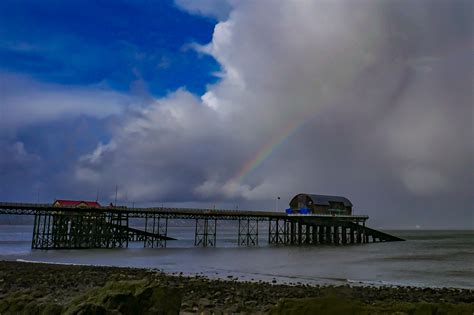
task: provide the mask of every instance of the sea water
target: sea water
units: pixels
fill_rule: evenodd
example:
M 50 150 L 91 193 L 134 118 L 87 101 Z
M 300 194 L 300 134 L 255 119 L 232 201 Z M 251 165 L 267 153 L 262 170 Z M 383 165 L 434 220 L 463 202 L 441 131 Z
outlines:
M 200 274 L 212 278 L 236 277 L 240 280 L 257 281 L 276 281 L 280 283 L 341 284 L 401 285 L 405 286 L 474 288 L 474 231 L 432 231 L 428 230 L 404 231 L 387 231 L 390 233 L 405 239 L 405 242 L 394 242 L 339 246 L 304 246 L 300 247 L 268 246 L 268 232 L 261 223 L 258 247 L 237 247 L 237 227 L 232 224 L 219 224 L 217 232 L 217 247 L 207 248 L 194 247 L 194 227 L 182 222 L 170 222 L 168 235 L 178 240 L 168 241 L 167 248 L 143 248 L 143 243 L 130 243 L 129 249 L 59 250 L 31 250 L 32 225 L 0 225 L 0 260 L 18 260 L 57 263 L 155 268 L 169 273 L 182 272 L 186 275 Z

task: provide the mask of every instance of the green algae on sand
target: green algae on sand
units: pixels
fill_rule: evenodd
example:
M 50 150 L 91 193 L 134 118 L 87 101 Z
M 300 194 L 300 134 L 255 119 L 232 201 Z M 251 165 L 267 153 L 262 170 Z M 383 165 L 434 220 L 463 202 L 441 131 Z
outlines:
M 338 297 L 336 296 L 329 296 L 327 297 L 296 299 L 285 299 L 279 302 L 269 313 L 271 315 L 284 315 L 288 314 L 311 315 L 315 314 L 336 315 L 343 314 L 364 315 L 395 314 L 400 315 L 404 314 L 423 315 L 450 315 L 454 314 L 465 315 L 470 315 L 474 314 L 474 305 L 470 304 L 448 304 L 420 302 L 416 303 L 400 302 L 379 302 L 367 304 L 357 300 Z
M 28 314 L 51 315 L 58 315 L 62 313 L 63 307 L 60 305 L 43 298 L 39 298 L 35 296 L 35 293 L 30 290 L 22 290 L 14 293 L 6 297 L 0 299 L 0 314 Z
M 46 314 L 50 315 L 59 314 L 75 315 L 76 314 L 178 314 L 180 310 L 182 296 L 180 291 L 174 288 L 170 288 L 151 284 L 146 280 L 133 281 L 116 281 L 107 283 L 104 287 L 90 289 L 67 304 L 62 306 L 54 303 L 42 303 L 36 299 L 26 291 L 20 291 L 4 300 L 0 304 L 0 314 Z
M 104 287 L 92 289 L 72 301 L 66 310 L 65 314 L 79 314 L 85 311 L 94 309 L 92 313 L 108 313 L 112 311 L 116 311 L 120 314 L 178 314 L 180 309 L 182 296 L 180 291 L 176 289 L 157 285 L 150 284 L 147 280 L 140 280 L 136 281 L 120 281 L 107 283 Z

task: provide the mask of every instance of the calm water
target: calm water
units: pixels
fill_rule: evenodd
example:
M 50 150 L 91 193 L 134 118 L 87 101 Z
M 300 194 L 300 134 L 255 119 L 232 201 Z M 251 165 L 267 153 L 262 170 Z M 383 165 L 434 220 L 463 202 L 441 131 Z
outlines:
M 396 235 L 406 239 L 406 242 L 381 243 L 349 246 L 287 247 L 267 247 L 266 242 L 266 230 L 261 230 L 260 248 L 240 248 L 236 246 L 236 226 L 229 225 L 218 226 L 218 248 L 193 248 L 194 231 L 192 227 L 176 226 L 169 228 L 169 235 L 180 240 L 167 243 L 169 248 L 149 249 L 140 248 L 143 244 L 134 244 L 128 249 L 106 250 L 59 250 L 53 251 L 31 250 L 31 226 L 0 226 L 0 260 L 19 260 L 64 263 L 123 266 L 157 268 L 166 272 L 183 272 L 187 274 L 203 274 L 213 278 L 225 278 L 231 274 L 242 280 L 261 280 L 270 281 L 275 279 L 279 282 L 292 283 L 298 282 L 316 284 L 329 283 L 334 284 L 355 283 L 385 284 L 417 286 L 474 288 L 474 231 L 391 231 Z

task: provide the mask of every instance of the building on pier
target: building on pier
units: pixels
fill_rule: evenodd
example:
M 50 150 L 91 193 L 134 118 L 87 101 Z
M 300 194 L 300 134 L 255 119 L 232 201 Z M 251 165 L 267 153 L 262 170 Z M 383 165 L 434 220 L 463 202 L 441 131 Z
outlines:
M 310 194 L 300 193 L 292 198 L 289 204 L 290 208 L 286 210 L 288 214 L 323 214 L 346 215 L 352 215 L 352 204 L 350 200 L 344 197 L 338 196 L 321 195 L 315 194 Z
M 53 206 L 54 207 L 65 207 L 84 208 L 101 208 L 101 205 L 96 201 L 90 201 L 72 200 L 68 200 L 58 199 L 54 201 Z

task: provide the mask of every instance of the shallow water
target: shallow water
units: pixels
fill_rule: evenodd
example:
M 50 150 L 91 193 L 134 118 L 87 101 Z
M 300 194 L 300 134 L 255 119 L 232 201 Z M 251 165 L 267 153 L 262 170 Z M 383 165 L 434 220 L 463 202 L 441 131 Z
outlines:
M 376 243 L 347 246 L 273 247 L 267 245 L 267 232 L 263 226 L 260 231 L 259 247 L 248 248 L 236 246 L 237 228 L 231 224 L 220 225 L 218 231 L 217 248 L 197 248 L 193 247 L 194 237 L 194 227 L 175 222 L 169 229 L 168 235 L 180 240 L 168 242 L 168 248 L 144 249 L 141 243 L 135 243 L 128 249 L 100 250 L 53 250 L 47 251 L 31 249 L 31 236 L 32 226 L 4 225 L 0 226 L 0 260 L 19 260 L 66 263 L 157 268 L 166 272 L 184 272 L 184 274 L 202 274 L 212 278 L 225 278 L 231 274 L 242 280 L 257 280 L 285 282 L 298 282 L 316 284 L 334 284 L 357 283 L 416 286 L 474 288 L 474 231 L 390 231 L 395 235 L 405 238 L 407 242 Z

